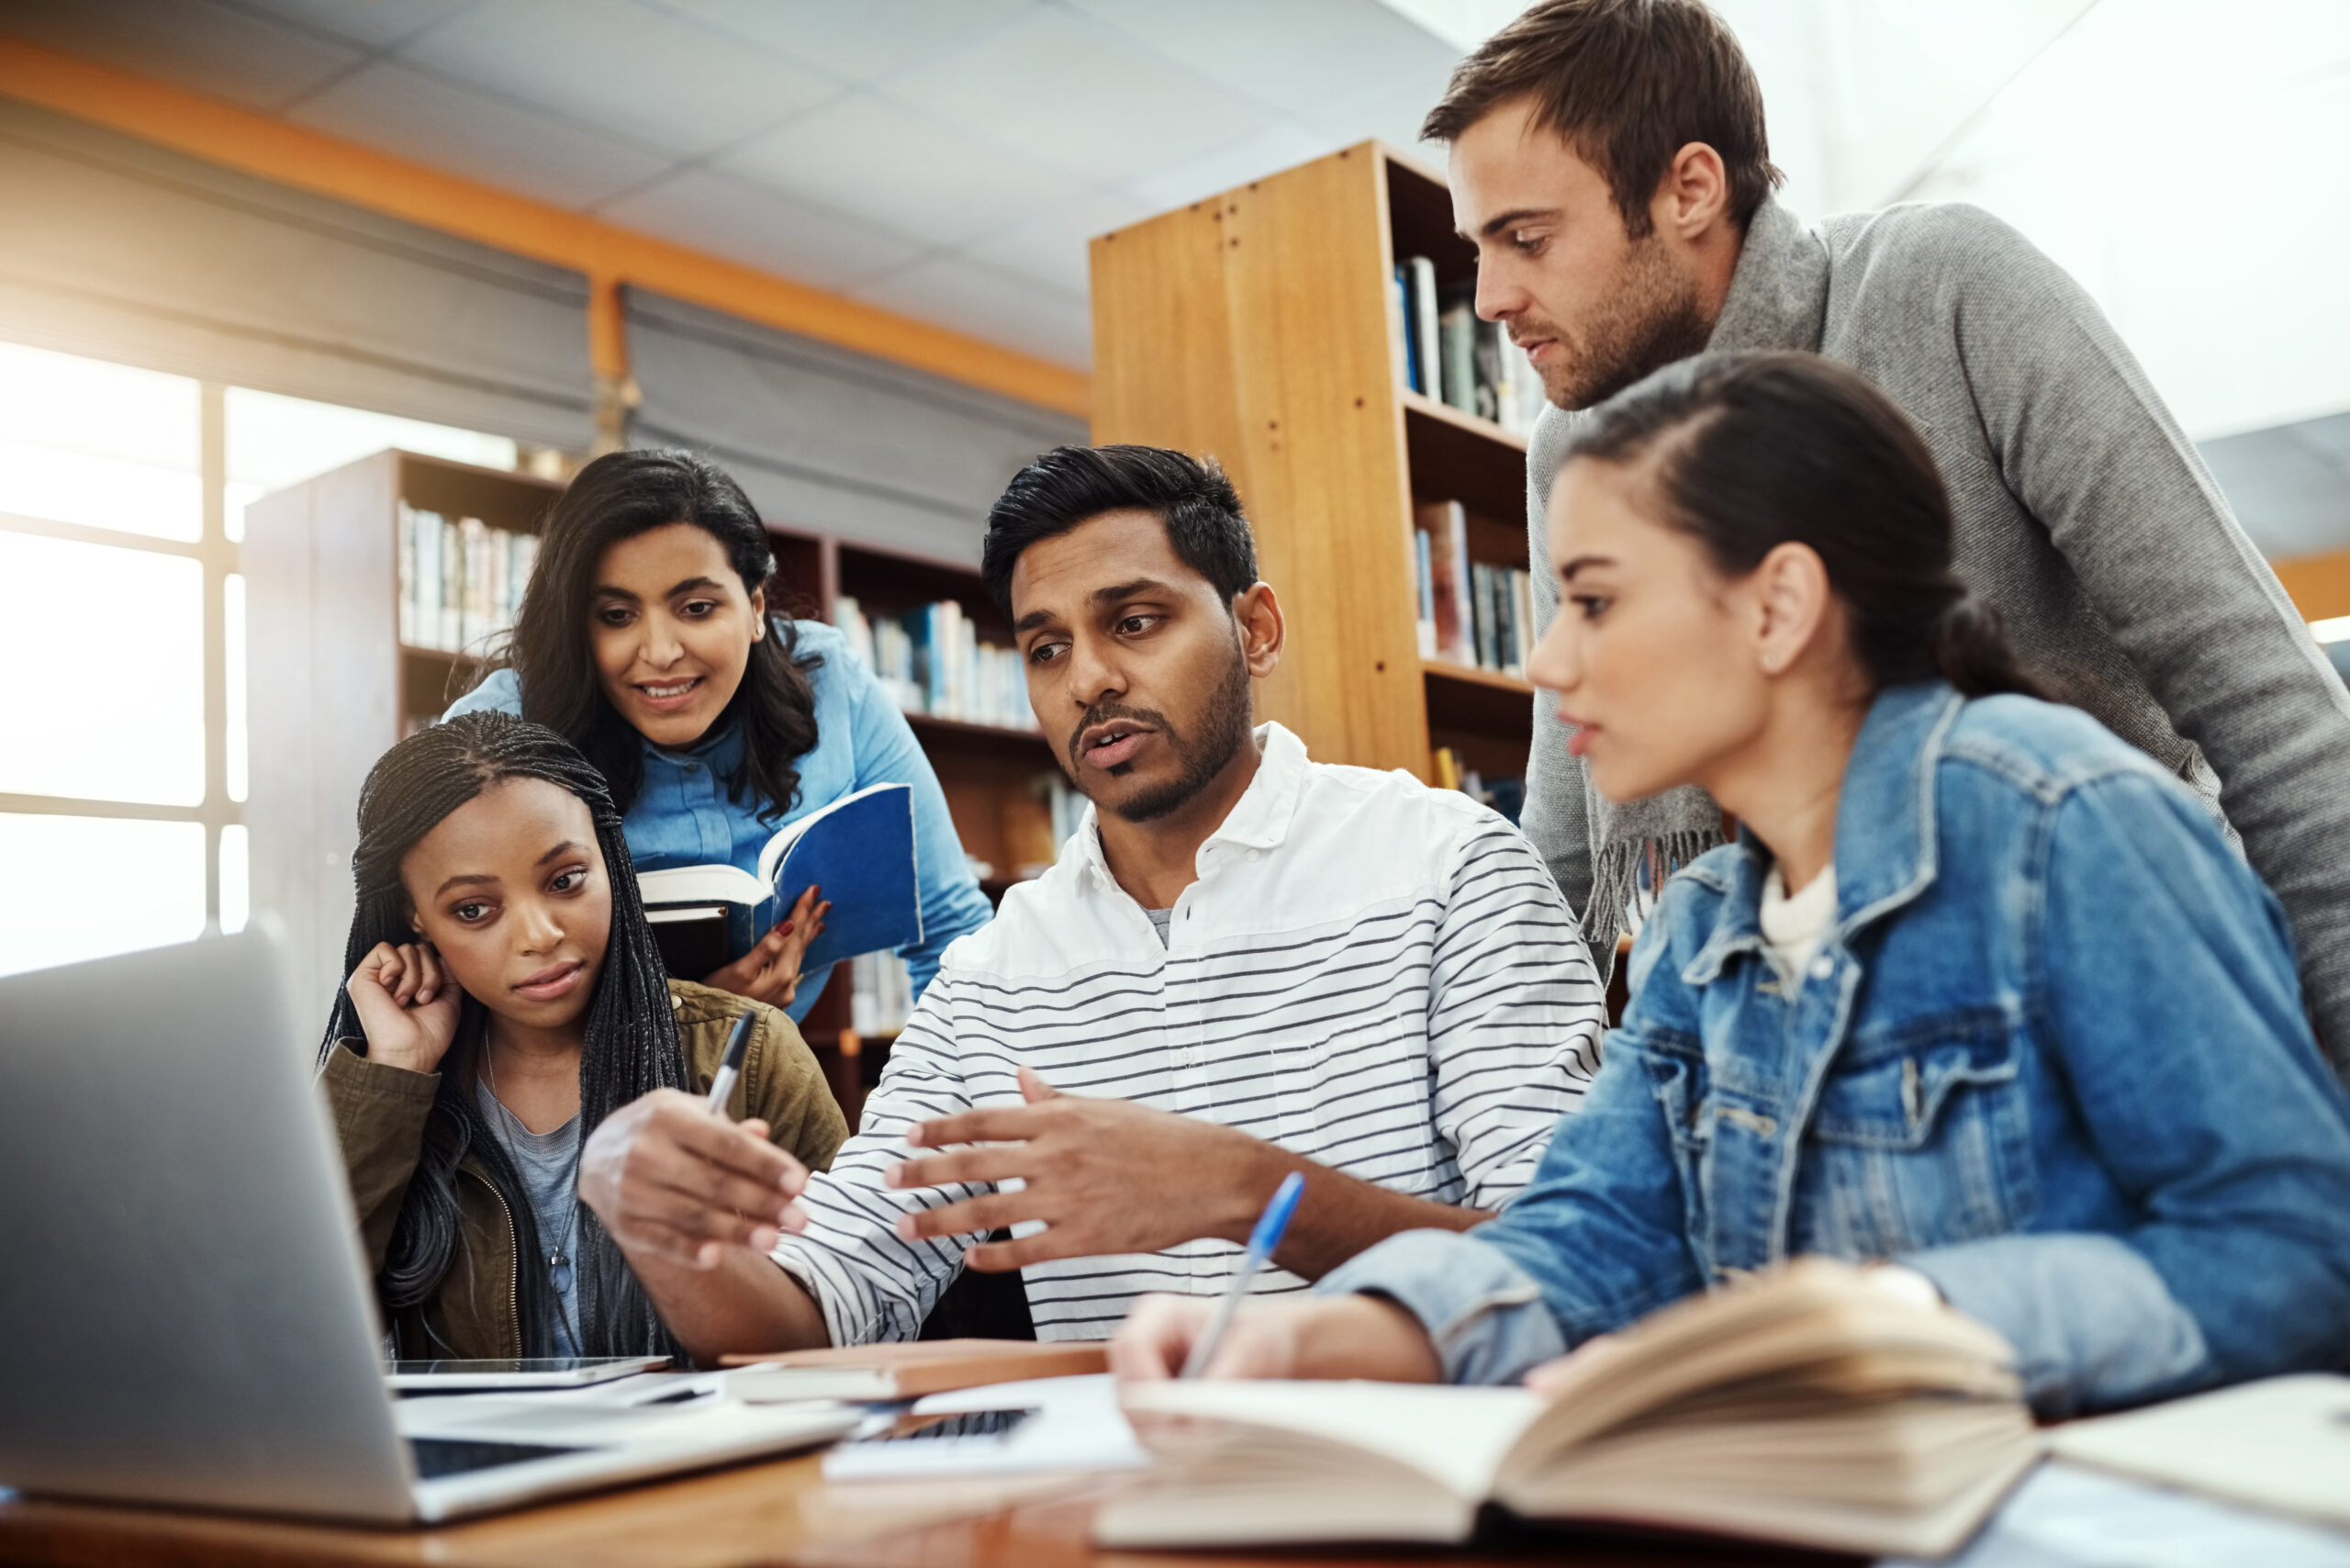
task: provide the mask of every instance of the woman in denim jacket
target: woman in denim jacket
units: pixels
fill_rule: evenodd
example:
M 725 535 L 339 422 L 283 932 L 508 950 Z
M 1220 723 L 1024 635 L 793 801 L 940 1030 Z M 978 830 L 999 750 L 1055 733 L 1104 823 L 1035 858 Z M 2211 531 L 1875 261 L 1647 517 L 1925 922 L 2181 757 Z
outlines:
M 1740 835 L 1672 879 L 1634 947 L 1630 1002 L 1582 1113 L 1562 1122 L 1536 1180 L 1499 1218 L 1468 1234 L 1396 1236 L 1320 1282 L 1318 1300 L 1244 1313 L 1216 1359 L 1221 1374 L 1507 1382 L 1690 1293 L 1805 1252 L 1873 1262 L 1891 1287 L 1933 1293 L 2009 1338 L 2037 1410 L 2064 1415 L 2343 1360 L 2350 1342 L 2350 1111 L 2305 1022 L 2282 912 L 2186 787 L 2080 712 L 2032 699 L 1990 619 L 1953 573 L 1952 513 L 1928 450 L 1897 408 L 1860 375 L 1808 354 L 1706 355 L 1665 370 L 1593 412 L 1558 481 L 1550 530 L 1566 604 L 1531 661 L 1602 791 L 1619 801 L 1697 784 L 1738 818 Z M 1116 1350 L 1123 1374 L 1162 1377 L 1199 1329 L 1203 1305 L 1153 1297 L 1130 1320 Z

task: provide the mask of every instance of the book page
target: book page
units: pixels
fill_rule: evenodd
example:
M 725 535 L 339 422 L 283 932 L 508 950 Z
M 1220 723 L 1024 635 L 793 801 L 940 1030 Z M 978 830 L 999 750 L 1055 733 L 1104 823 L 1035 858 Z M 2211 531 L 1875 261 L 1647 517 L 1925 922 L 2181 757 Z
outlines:
M 1180 1382 L 1132 1385 L 1124 1392 L 1127 1410 L 1209 1418 L 1361 1450 L 1426 1474 L 1460 1498 L 1481 1500 L 1485 1496 L 1503 1455 L 1544 1407 L 1539 1395 L 1517 1388 L 1461 1388 L 1356 1382 Z

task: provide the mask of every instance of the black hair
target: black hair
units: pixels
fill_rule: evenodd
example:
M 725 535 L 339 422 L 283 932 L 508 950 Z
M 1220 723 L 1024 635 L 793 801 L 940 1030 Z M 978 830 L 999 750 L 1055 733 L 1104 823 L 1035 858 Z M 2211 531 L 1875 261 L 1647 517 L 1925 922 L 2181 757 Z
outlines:
M 981 554 L 985 588 L 1000 608 L 1011 613 L 1011 581 L 1019 555 L 1040 540 L 1060 535 L 1103 513 L 1134 509 L 1159 516 L 1177 556 L 1208 580 L 1226 604 L 1259 580 L 1253 538 L 1236 490 L 1214 458 L 1197 459 L 1178 451 L 1136 444 L 1067 445 L 1045 453 L 1018 473 L 990 510 Z
M 1815 354 L 1795 351 L 1701 354 L 1662 369 L 1590 411 L 1568 450 L 1565 461 L 1653 462 L 1653 487 L 1663 522 L 1697 539 L 1724 575 L 1743 577 L 1781 543 L 1800 543 L 1817 553 L 1849 618 L 1852 652 L 1875 688 L 1941 678 L 1969 697 L 2011 692 L 2040 696 L 2042 689 L 2023 671 L 1990 606 L 1973 594 L 1953 570 L 1953 521 L 1946 489 L 1925 441 L 1892 399 L 1859 373 Z
M 498 711 L 476 711 L 423 730 L 394 745 L 374 766 L 361 791 L 352 867 L 357 903 L 343 958 L 346 978 L 377 944 L 418 941 L 400 864 L 413 846 L 456 809 L 503 780 L 534 778 L 565 789 L 588 806 L 611 888 L 611 921 L 604 959 L 587 1014 L 580 1072 L 580 1145 L 613 1110 L 656 1089 L 687 1087 L 686 1065 L 664 969 L 642 905 L 618 811 L 602 777 L 574 746 L 545 727 Z M 404 1197 L 376 1286 L 390 1316 L 428 1300 L 452 1268 L 459 1242 L 458 1166 L 470 1155 L 487 1174 L 511 1218 L 518 1247 L 516 1287 L 525 1356 L 558 1355 L 543 1332 L 552 1282 L 529 1260 L 543 1256 L 525 1185 L 479 1110 L 475 1088 L 487 1018 L 483 1003 L 467 995 L 427 1122 L 422 1155 Z M 618 1249 L 588 1207 L 578 1208 L 579 1354 L 676 1354 L 678 1350 Z M 337 995 L 319 1055 L 321 1063 L 342 1043 L 366 1037 L 345 982 Z
M 643 780 L 643 737 L 611 705 L 602 691 L 590 648 L 588 618 L 599 565 L 610 545 L 678 521 L 692 524 L 717 538 L 747 594 L 755 594 L 776 576 L 770 536 L 746 494 L 726 472 L 681 450 L 631 450 L 606 454 L 585 466 L 556 500 L 543 527 L 541 550 L 502 659 L 516 674 L 525 717 L 556 731 L 584 753 L 609 781 L 614 801 L 624 814 Z M 737 722 L 744 732 L 743 761 L 724 781 L 735 804 L 755 797 L 768 821 L 787 814 L 798 801 L 796 761 L 818 743 L 811 672 L 822 658 L 799 655 L 790 620 L 772 614 L 768 634 L 753 643 L 741 685 L 712 729 Z

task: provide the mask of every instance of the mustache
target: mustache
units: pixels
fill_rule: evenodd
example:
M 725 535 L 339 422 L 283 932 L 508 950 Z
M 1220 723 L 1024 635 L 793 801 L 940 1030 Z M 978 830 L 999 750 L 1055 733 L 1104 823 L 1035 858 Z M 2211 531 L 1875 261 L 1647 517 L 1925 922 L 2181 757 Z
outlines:
M 1090 706 L 1069 732 L 1066 750 L 1073 764 L 1080 761 L 1079 743 L 1085 731 L 1098 724 L 1117 719 L 1131 720 L 1160 731 L 1180 752 L 1180 738 L 1161 711 L 1106 701 Z

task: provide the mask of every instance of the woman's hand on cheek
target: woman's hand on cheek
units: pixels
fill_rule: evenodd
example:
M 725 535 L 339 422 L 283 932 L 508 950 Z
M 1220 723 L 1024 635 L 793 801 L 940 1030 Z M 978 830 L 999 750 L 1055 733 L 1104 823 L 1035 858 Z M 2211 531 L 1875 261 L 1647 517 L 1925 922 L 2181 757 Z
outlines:
M 581 1153 L 578 1193 L 632 1261 L 656 1260 L 695 1270 L 715 1269 L 730 1246 L 763 1252 L 773 1249 L 781 1233 L 804 1230 L 807 1218 L 793 1201 L 805 1187 L 809 1173 L 801 1163 L 767 1141 L 767 1125 L 758 1119 L 734 1125 L 711 1113 L 704 1099 L 660 1089 L 614 1112 L 599 1125 Z
M 811 886 L 801 894 L 789 913 L 740 959 L 706 978 L 704 983 L 771 1006 L 787 1007 L 794 1001 L 805 953 L 822 931 L 831 904 L 820 900 L 820 890 Z
M 453 1041 L 460 1017 L 462 994 L 429 943 L 398 944 L 380 943 L 365 957 L 347 982 L 348 991 L 366 1035 L 370 1059 L 420 1073 L 434 1073 Z

